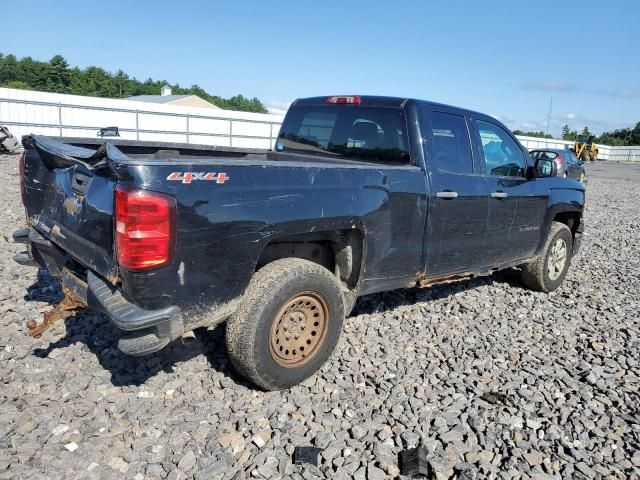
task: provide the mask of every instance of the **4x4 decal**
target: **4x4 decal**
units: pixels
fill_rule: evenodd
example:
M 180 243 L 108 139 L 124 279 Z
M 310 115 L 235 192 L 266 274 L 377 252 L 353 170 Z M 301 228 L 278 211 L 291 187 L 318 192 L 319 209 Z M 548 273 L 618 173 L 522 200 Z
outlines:
M 230 179 L 225 172 L 173 172 L 165 178 L 170 181 L 180 181 L 184 184 L 189 184 L 194 181 L 200 180 L 207 181 L 214 181 L 218 184 L 223 184 Z

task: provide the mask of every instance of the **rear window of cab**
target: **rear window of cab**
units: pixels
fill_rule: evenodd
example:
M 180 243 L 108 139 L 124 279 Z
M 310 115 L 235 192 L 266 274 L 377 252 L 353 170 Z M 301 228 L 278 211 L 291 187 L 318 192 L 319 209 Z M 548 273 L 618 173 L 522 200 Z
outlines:
M 536 160 L 539 159 L 547 159 L 551 160 L 555 159 L 558 155 L 556 152 L 548 151 L 543 151 L 539 150 L 537 151 L 532 151 L 530 154 L 532 158 Z
M 292 152 L 397 165 L 409 164 L 410 160 L 405 118 L 402 108 L 356 105 L 294 105 L 289 110 L 282 125 L 276 144 L 276 152 Z

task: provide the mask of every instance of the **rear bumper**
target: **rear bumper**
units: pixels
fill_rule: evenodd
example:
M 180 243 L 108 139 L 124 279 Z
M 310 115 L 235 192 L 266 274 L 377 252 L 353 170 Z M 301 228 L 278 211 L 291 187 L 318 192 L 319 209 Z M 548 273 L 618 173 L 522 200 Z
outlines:
M 29 259 L 43 268 L 47 268 L 52 276 L 59 277 L 64 285 L 89 308 L 105 313 L 117 328 L 124 332 L 118 342 L 118 348 L 125 354 L 136 356 L 151 354 L 163 348 L 171 341 L 181 336 L 184 332 L 184 325 L 180 307 L 172 306 L 155 310 L 147 310 L 139 307 L 125 298 L 120 290 L 88 269 L 85 277 L 65 268 L 66 258 L 64 253 L 32 227 L 14 232 L 14 241 L 27 244 Z M 24 264 L 30 264 L 22 255 L 15 259 Z
M 117 288 L 89 271 L 87 275 L 87 305 L 91 308 L 104 312 L 111 320 L 115 326 L 127 333 L 118 341 L 118 348 L 125 354 L 139 356 L 153 353 L 165 347 L 170 341 L 179 337 L 184 333 L 184 326 L 180 309 L 176 305 L 156 310 L 145 310 L 128 301 Z

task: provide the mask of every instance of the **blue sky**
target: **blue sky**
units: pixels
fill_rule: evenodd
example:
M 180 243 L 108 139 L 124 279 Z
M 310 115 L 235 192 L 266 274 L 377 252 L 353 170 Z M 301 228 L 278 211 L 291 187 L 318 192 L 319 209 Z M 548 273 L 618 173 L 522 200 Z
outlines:
M 550 97 L 554 97 L 550 132 L 557 135 L 565 123 L 578 130 L 587 125 L 595 132 L 633 125 L 640 120 L 640 2 L 616 0 L 610 2 L 541 0 L 533 2 L 496 1 L 332 1 L 201 1 L 159 2 L 143 1 L 119 2 L 0 0 L 0 5 L 11 22 L 3 22 L 0 32 L 0 52 L 46 60 L 56 54 L 64 55 L 72 66 L 97 65 L 115 72 L 119 67 L 137 78 L 162 78 L 188 86 L 196 83 L 215 95 L 230 96 L 238 93 L 257 97 L 272 108 L 282 108 L 297 97 L 330 94 L 378 94 L 416 97 L 466 107 L 497 116 L 513 129 L 545 129 Z

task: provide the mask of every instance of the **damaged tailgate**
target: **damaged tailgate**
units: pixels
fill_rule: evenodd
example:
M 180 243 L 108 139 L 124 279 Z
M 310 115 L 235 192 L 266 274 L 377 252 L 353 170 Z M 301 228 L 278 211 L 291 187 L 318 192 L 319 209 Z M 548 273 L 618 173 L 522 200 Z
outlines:
M 60 143 L 42 136 L 33 135 L 22 138 L 26 149 L 21 180 L 28 223 L 52 242 L 70 254 L 72 258 L 111 281 L 115 279 L 117 272 L 113 245 L 114 227 L 113 223 L 114 191 L 117 179 L 111 161 L 121 155 L 118 150 L 108 144 L 94 150 Z

